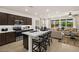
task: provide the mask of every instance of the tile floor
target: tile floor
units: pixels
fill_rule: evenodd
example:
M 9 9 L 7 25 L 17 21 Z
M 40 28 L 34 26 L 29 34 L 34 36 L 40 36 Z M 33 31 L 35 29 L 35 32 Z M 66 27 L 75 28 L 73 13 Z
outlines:
M 27 52 L 26 48 L 25 50 L 23 46 L 23 41 L 21 40 L 13 43 L 11 43 L 6 45 L 0 46 L 0 52 Z
M 74 46 L 79 47 L 79 37 L 76 37 L 76 39 L 70 39 L 70 36 L 67 36 L 63 37 L 64 38 L 60 41 L 63 43 L 68 44 Z
M 79 52 L 79 47 L 74 46 L 72 45 L 66 44 L 59 42 L 57 41 L 59 40 L 53 39 L 53 44 L 52 42 L 51 47 L 48 48 L 48 51 L 51 52 Z
M 59 40 L 53 39 L 52 38 L 53 42 L 49 48 L 48 46 L 48 52 L 79 52 L 79 47 L 77 47 L 70 45 L 59 42 L 57 41 Z M 23 41 L 21 41 L 23 40 L 19 41 L 5 45 L 4 46 L 0 46 L 0 52 L 27 52 L 27 50 L 23 48 Z

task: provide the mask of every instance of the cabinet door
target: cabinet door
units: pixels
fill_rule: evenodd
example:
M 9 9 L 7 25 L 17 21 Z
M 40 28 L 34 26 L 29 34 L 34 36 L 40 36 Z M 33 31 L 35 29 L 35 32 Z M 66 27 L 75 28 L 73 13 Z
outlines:
M 6 43 L 9 43 L 17 41 L 16 40 L 15 32 L 8 32 L 10 33 L 6 33 Z
M 27 25 L 32 25 L 32 18 L 27 18 Z
M 5 13 L 1 13 L 0 11 L 0 25 L 7 25 L 7 14 Z
M 28 18 L 24 17 L 21 19 L 23 20 L 23 24 L 26 25 L 27 25 L 27 19 Z
M 18 19 L 21 20 L 22 20 L 23 17 L 22 16 L 18 16 Z
M 15 20 L 22 20 L 22 16 L 19 16 L 15 15 Z
M 15 18 L 14 20 L 15 15 L 8 14 L 8 25 L 14 25 L 15 23 Z
M 1 33 L 0 36 L 0 46 L 2 42 L 1 41 Z
M 5 33 L 1 33 L 0 36 L 0 46 L 6 44 L 5 35 Z
M 18 20 L 18 18 L 16 14 L 14 18 L 16 20 Z

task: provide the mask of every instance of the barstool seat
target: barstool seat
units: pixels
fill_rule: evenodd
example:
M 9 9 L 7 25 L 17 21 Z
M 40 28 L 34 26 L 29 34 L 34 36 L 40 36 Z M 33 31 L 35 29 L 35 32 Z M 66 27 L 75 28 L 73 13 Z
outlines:
M 51 32 L 48 32 L 44 34 L 38 37 L 40 38 L 36 39 L 32 39 L 32 51 L 35 52 L 46 52 L 47 50 L 47 46 L 50 46 L 50 43 L 52 39 L 51 38 Z
M 47 49 L 46 42 L 44 36 L 45 38 L 45 35 L 41 35 L 40 37 L 39 35 L 39 39 L 33 39 L 32 42 L 33 43 L 32 46 L 32 51 L 35 52 L 45 52 Z

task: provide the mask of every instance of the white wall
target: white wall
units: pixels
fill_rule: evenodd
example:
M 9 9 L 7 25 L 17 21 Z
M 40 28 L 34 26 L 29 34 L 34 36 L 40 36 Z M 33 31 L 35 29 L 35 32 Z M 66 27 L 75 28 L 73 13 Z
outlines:
M 1 8 L 0 7 L 0 12 L 8 13 L 21 16 L 29 17 L 33 17 L 33 16 L 26 14 L 22 13 L 12 10 Z
M 75 26 L 78 30 L 79 28 L 79 14 L 78 16 L 74 16 L 75 22 Z
M 36 25 L 40 27 L 42 26 L 46 26 L 47 28 L 51 28 L 51 23 L 50 19 L 46 18 L 39 18 L 41 19 L 37 19 L 35 22 L 35 26 Z M 36 24 L 36 22 L 37 22 L 37 23 Z
M 46 23 L 47 28 L 51 28 L 51 19 L 48 19 L 47 18 Z
M 32 18 L 32 28 L 35 29 L 36 24 L 37 26 L 36 21 L 40 19 L 41 18 L 34 18 L 36 17 Z

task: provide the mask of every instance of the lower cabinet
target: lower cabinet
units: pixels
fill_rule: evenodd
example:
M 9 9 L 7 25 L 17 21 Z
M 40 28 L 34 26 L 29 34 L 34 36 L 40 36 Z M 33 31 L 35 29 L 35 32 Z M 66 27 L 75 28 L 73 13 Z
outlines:
M 29 25 L 32 25 L 32 18 L 27 18 L 27 23 L 25 24 Z
M 6 36 L 6 43 L 9 43 L 17 41 L 16 40 L 15 32 L 10 32 L 5 34 Z
M 7 33 L 0 33 L 0 46 L 3 45 L 13 42 L 17 41 L 16 40 L 15 32 L 11 32 Z
M 28 50 L 28 35 L 23 35 L 23 42 L 24 48 Z
M 0 36 L 0 45 L 4 45 L 6 42 L 5 38 L 5 34 L 3 33 L 1 33 Z

